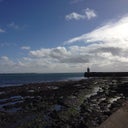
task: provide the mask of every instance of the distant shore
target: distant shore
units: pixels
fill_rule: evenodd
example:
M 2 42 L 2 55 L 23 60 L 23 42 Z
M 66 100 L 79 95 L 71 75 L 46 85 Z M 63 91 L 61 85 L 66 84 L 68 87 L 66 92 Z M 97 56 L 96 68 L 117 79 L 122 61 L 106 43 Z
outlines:
M 38 128 L 47 127 L 56 127 L 63 128 L 67 127 L 71 128 L 75 127 L 76 128 L 90 128 L 99 126 L 102 122 L 108 118 L 111 114 L 121 107 L 124 102 L 128 99 L 128 78 L 90 78 L 92 79 L 71 80 L 67 81 L 51 82 L 27 84 L 21 86 L 13 87 L 4 87 L 0 88 L 0 127 L 5 128 L 17 128 L 40 127 Z

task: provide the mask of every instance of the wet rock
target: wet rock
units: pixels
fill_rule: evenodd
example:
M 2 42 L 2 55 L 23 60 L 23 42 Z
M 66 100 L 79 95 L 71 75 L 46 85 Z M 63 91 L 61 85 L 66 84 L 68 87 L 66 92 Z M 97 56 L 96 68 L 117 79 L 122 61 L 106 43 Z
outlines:
M 28 116 L 28 114 L 33 115 L 34 115 L 34 117 L 38 116 L 38 118 L 32 120 L 34 121 L 30 121 L 25 124 L 20 128 L 25 128 L 32 127 L 34 123 L 35 125 L 43 127 L 44 126 L 48 127 L 63 128 L 67 127 L 72 128 L 89 128 L 96 127 L 109 117 L 114 111 L 118 109 L 127 98 L 127 85 L 128 81 L 126 80 L 125 79 L 125 84 L 123 80 L 119 80 L 121 81 L 104 78 L 105 79 L 94 79 L 88 80 L 74 81 L 46 83 L 41 83 L 25 85 L 21 87 L 15 87 L 3 88 L 0 92 L 5 92 L 5 94 L 0 94 L 1 99 L 9 99 L 6 101 L 0 101 L 0 104 L 3 104 L 7 102 L 19 102 L 13 105 L 5 106 L 6 111 L 7 110 L 15 108 L 22 108 L 22 111 L 14 113 L 13 114 L 14 118 L 17 114 L 17 120 L 20 119 L 20 114 L 24 115 L 24 117 Z M 11 123 L 7 122 L 7 125 L 14 124 L 10 117 L 10 122 Z M 18 96 L 16 97 L 11 97 L 13 96 Z M 20 103 L 19 101 L 24 101 Z M 1 118 L 0 123 L 2 123 Z M 7 119 L 7 117 L 4 118 Z M 3 98 L 1 97 L 4 96 Z M 17 97 L 20 96 L 22 97 Z

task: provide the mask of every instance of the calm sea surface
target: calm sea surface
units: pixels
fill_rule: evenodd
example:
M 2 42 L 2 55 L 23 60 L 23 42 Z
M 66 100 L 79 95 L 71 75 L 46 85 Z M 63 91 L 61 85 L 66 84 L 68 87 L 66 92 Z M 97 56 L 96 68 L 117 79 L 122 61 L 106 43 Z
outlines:
M 32 73 L 28 73 L 26 74 L 0 74 L 0 87 L 11 86 L 16 86 L 29 83 L 46 82 L 56 81 L 69 80 L 76 80 L 84 78 L 84 73 L 56 73 L 40 74 Z

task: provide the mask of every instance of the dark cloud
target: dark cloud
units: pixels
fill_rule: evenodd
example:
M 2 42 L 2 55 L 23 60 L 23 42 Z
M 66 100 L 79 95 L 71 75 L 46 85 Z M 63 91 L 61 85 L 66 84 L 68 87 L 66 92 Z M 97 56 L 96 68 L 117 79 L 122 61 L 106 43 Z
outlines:
M 114 56 L 120 56 L 122 54 L 123 50 L 122 48 L 116 47 L 102 47 L 100 48 L 95 49 L 91 50 L 90 49 L 90 53 L 110 53 Z

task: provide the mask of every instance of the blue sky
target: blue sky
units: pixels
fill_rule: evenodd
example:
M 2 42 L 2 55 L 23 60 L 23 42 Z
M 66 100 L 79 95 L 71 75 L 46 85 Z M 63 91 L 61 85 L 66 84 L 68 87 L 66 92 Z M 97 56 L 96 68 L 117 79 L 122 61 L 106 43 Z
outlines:
M 127 52 L 128 48 L 128 30 L 125 28 L 128 27 L 128 0 L 94 0 L 38 0 L 0 0 L 0 73 L 11 73 L 34 72 L 44 73 L 49 72 L 83 72 L 89 66 L 94 71 L 123 71 L 127 69 L 128 56 Z

